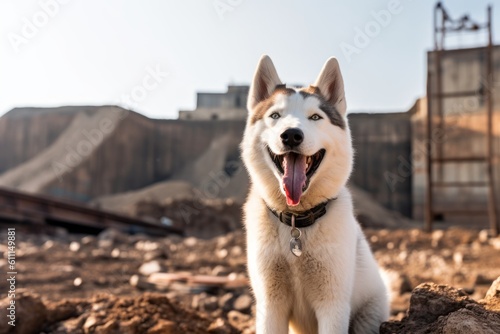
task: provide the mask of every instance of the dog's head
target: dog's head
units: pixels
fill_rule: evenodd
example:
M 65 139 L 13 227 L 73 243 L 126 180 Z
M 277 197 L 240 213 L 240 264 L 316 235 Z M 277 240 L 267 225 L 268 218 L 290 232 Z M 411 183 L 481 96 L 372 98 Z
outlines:
M 270 58 L 263 55 L 258 64 L 249 93 L 247 105 L 249 113 L 242 146 L 243 159 L 249 171 L 253 184 L 268 204 L 276 208 L 294 207 L 293 210 L 308 209 L 328 199 L 335 197 L 346 183 L 352 169 L 352 145 L 346 115 L 346 106 L 343 80 L 336 58 L 330 58 L 325 64 L 314 84 L 306 88 L 291 88 L 283 85 Z

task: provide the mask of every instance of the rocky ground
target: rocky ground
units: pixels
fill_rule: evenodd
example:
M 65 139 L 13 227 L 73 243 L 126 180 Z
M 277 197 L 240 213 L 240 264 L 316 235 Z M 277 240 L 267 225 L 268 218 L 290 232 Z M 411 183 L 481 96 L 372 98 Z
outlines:
M 61 229 L 49 234 L 34 234 L 18 230 L 17 236 L 16 268 L 17 272 L 17 333 L 253 333 L 255 309 L 247 283 L 243 232 L 238 230 L 211 239 L 185 238 L 174 236 L 158 238 L 142 235 L 129 236 L 114 230 L 106 230 L 97 236 L 70 234 Z M 493 281 L 500 276 L 500 238 L 490 238 L 486 231 L 451 228 L 427 234 L 417 229 L 365 229 L 366 234 L 379 263 L 386 271 L 392 282 L 392 322 L 383 325 L 381 333 L 461 333 L 450 326 L 458 321 L 481 331 L 467 330 L 462 333 L 499 333 L 500 291 L 490 289 L 487 301 L 477 302 L 484 298 Z M 0 318 L 5 319 L 8 285 L 3 278 L 0 282 Z M 0 270 L 7 272 L 6 251 L 6 234 L 0 236 L 0 252 L 4 255 L 0 263 Z M 0 333 L 16 333 L 4 321 L 0 321 Z M 439 285 L 420 285 L 426 282 L 451 285 L 459 290 Z
M 425 283 L 418 286 L 413 290 L 407 315 L 400 321 L 391 321 L 381 324 L 380 334 L 406 333 L 419 334 L 429 333 L 458 334 L 480 333 L 485 334 L 500 333 L 500 276 L 491 286 L 483 299 L 478 302 L 474 300 L 462 289 L 456 289 L 446 285 L 439 285 L 432 283 Z

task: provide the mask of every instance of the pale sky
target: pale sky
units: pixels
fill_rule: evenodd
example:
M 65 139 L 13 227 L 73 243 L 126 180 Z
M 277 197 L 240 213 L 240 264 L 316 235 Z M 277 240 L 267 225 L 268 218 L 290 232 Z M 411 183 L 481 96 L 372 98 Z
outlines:
M 271 56 L 283 81 L 292 84 L 311 84 L 330 55 L 339 59 L 345 82 L 348 111 L 406 111 L 417 98 L 425 94 L 426 51 L 432 48 L 432 14 L 435 1 L 425 0 L 292 1 L 260 0 L 42 0 L 1 0 L 0 5 L 0 115 L 14 107 L 31 106 L 92 105 L 119 104 L 154 118 L 176 118 L 179 109 L 193 109 L 197 91 L 224 92 L 228 83 L 249 84 L 259 56 L 265 53 Z M 487 0 L 457 0 L 443 2 L 455 19 L 466 13 L 481 21 L 486 17 Z M 479 35 L 471 38 L 458 37 L 449 44 L 479 45 L 486 40 Z M 500 9 L 499 5 L 494 10 L 494 38 L 500 33 Z M 359 32 L 368 30 L 370 36 L 360 41 Z M 343 50 L 352 46 L 350 55 Z

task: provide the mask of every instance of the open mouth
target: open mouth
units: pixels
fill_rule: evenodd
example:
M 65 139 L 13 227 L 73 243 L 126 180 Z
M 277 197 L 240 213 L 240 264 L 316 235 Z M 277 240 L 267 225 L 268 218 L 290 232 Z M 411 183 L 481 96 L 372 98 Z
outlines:
M 293 206 L 298 205 L 303 192 L 307 189 L 311 177 L 316 172 L 324 157 L 326 151 L 323 148 L 313 155 L 309 156 L 305 156 L 292 151 L 281 155 L 276 154 L 267 148 L 270 156 L 278 171 L 283 177 L 283 186 L 286 196 L 288 205 Z

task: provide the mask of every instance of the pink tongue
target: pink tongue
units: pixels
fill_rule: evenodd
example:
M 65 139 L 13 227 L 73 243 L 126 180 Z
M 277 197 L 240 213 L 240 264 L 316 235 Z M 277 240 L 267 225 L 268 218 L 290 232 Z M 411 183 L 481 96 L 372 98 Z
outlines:
M 305 184 L 306 180 L 306 156 L 293 153 L 287 153 L 284 158 L 284 173 L 283 180 L 287 201 L 287 205 L 291 206 L 295 206 L 299 204 L 302 193 L 302 189 Z

